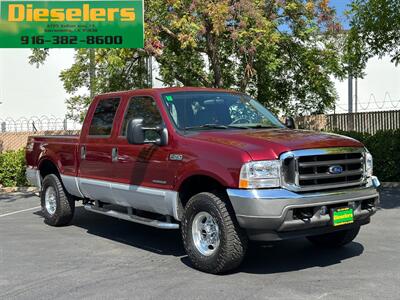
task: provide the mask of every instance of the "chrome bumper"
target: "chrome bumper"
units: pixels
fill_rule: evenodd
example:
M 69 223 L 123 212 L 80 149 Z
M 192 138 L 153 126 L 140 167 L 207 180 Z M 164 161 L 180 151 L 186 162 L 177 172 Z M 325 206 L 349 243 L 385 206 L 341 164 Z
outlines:
M 227 192 L 233 206 L 239 225 L 247 230 L 251 239 L 259 240 L 274 239 L 282 239 L 286 233 L 291 236 L 296 231 L 300 232 L 306 230 L 318 228 L 332 228 L 329 210 L 332 206 L 352 206 L 354 211 L 354 225 L 361 225 L 369 222 L 369 217 L 376 212 L 376 207 L 379 201 L 379 194 L 377 190 L 379 183 L 378 179 L 375 177 L 369 180 L 366 186 L 348 189 L 307 193 L 298 193 L 282 189 L 245 190 L 233 189 L 228 189 Z M 296 209 L 311 208 L 312 214 L 309 218 L 303 219 L 297 218 L 295 214 Z M 325 206 L 328 210 L 328 213 L 323 212 Z M 306 235 L 309 233 L 306 232 L 299 235 Z M 368 201 L 368 209 L 365 208 Z
M 36 187 L 41 188 L 41 179 L 39 170 L 35 169 L 37 168 L 27 167 L 26 170 L 26 178 L 29 184 Z

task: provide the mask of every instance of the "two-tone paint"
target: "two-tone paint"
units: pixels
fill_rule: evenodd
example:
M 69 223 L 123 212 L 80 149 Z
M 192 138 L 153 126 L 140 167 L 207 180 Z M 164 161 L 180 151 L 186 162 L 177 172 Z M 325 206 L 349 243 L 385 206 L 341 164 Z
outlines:
M 281 154 L 295 150 L 336 147 L 364 147 L 358 141 L 337 135 L 316 133 L 307 131 L 285 129 L 235 130 L 222 131 L 214 130 L 194 132 L 190 134 L 183 134 L 174 127 L 162 102 L 162 94 L 175 92 L 204 91 L 217 91 L 213 89 L 186 88 L 170 88 L 166 89 L 149 89 L 105 94 L 95 97 L 87 113 L 80 136 L 65 137 L 67 136 L 51 137 L 36 136 L 29 138 L 26 155 L 28 179 L 40 186 L 40 171 L 43 165 L 50 163 L 56 167 L 64 185 L 69 193 L 78 197 L 93 199 L 171 216 L 178 220 L 179 200 L 178 193 L 185 180 L 198 175 L 206 176 L 215 180 L 228 190 L 238 189 L 240 169 L 244 163 L 254 160 L 262 160 L 279 159 Z M 158 146 L 153 144 L 137 145 L 128 144 L 127 138 L 121 135 L 124 116 L 131 98 L 137 96 L 149 96 L 155 100 L 168 132 L 168 146 Z M 120 98 L 120 103 L 114 121 L 110 136 L 93 137 L 87 134 L 97 105 L 101 99 Z

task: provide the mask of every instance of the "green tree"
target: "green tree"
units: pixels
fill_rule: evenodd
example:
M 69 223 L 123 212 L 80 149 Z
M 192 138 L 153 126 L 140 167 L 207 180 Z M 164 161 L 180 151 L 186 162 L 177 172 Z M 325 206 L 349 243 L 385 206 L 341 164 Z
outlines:
M 341 51 L 343 46 L 340 34 L 341 28 L 335 17 L 335 11 L 328 4 L 327 0 L 304 1 L 300 0 L 248 0 L 234 1 L 222 0 L 218 1 L 204 0 L 172 0 L 166 1 L 156 0 L 147 2 L 146 50 L 155 56 L 160 65 L 161 76 L 166 85 L 188 85 L 233 88 L 250 93 L 267 106 L 276 111 L 293 114 L 322 112 L 333 105 L 336 95 L 331 76 L 344 77 Z
M 290 114 L 320 113 L 333 106 L 336 96 L 332 77 L 344 77 L 344 67 L 341 54 L 343 49 L 340 24 L 336 21 L 335 10 L 329 6 L 329 0 L 242 0 L 238 1 L 224 0 L 145 0 L 145 24 L 146 38 L 144 51 L 123 49 L 96 50 L 96 91 L 100 92 L 134 88 L 145 86 L 140 76 L 144 71 L 139 63 L 141 58 L 151 55 L 157 60 L 160 68 L 160 78 L 166 86 L 202 86 L 235 89 L 249 93 L 275 112 Z M 79 92 L 82 87 L 88 87 L 88 50 L 76 50 L 75 63 L 71 68 L 62 72 L 61 78 L 67 91 L 73 95 L 67 102 L 71 115 L 76 117 L 87 105 L 89 98 Z M 41 63 L 48 53 L 42 50 L 36 52 L 31 58 L 31 63 Z
M 400 0 L 354 0 L 349 11 L 350 21 L 350 29 L 347 36 L 346 49 L 346 59 L 352 72 L 357 75 L 362 75 L 362 71 L 365 67 L 365 65 L 369 58 L 376 56 L 380 57 L 387 55 L 391 57 L 391 61 L 398 65 L 400 62 Z

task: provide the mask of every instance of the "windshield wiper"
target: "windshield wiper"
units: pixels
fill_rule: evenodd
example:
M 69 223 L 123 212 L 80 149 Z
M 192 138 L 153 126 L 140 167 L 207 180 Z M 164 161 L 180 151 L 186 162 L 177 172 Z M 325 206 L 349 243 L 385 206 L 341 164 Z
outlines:
M 185 127 L 184 130 L 199 129 L 227 129 L 228 127 L 228 126 L 217 124 L 202 124 L 204 125 L 193 126 Z
M 251 127 L 239 125 L 230 125 L 232 124 L 226 126 L 230 128 L 241 129 L 248 129 Z
M 277 128 L 279 127 L 268 125 L 259 124 L 256 124 L 252 125 L 246 125 L 246 128 L 257 128 L 255 129 L 260 128 L 270 129 L 273 128 Z

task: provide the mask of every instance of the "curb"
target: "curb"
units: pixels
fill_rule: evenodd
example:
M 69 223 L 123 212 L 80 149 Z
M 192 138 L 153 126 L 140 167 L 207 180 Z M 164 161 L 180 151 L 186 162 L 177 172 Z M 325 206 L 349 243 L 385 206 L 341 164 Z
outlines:
M 396 188 L 400 187 L 400 182 L 381 182 L 381 187 L 388 188 Z
M 0 192 L 3 193 L 21 193 L 19 192 L 32 193 L 40 191 L 35 187 L 3 187 L 5 188 L 0 188 Z

